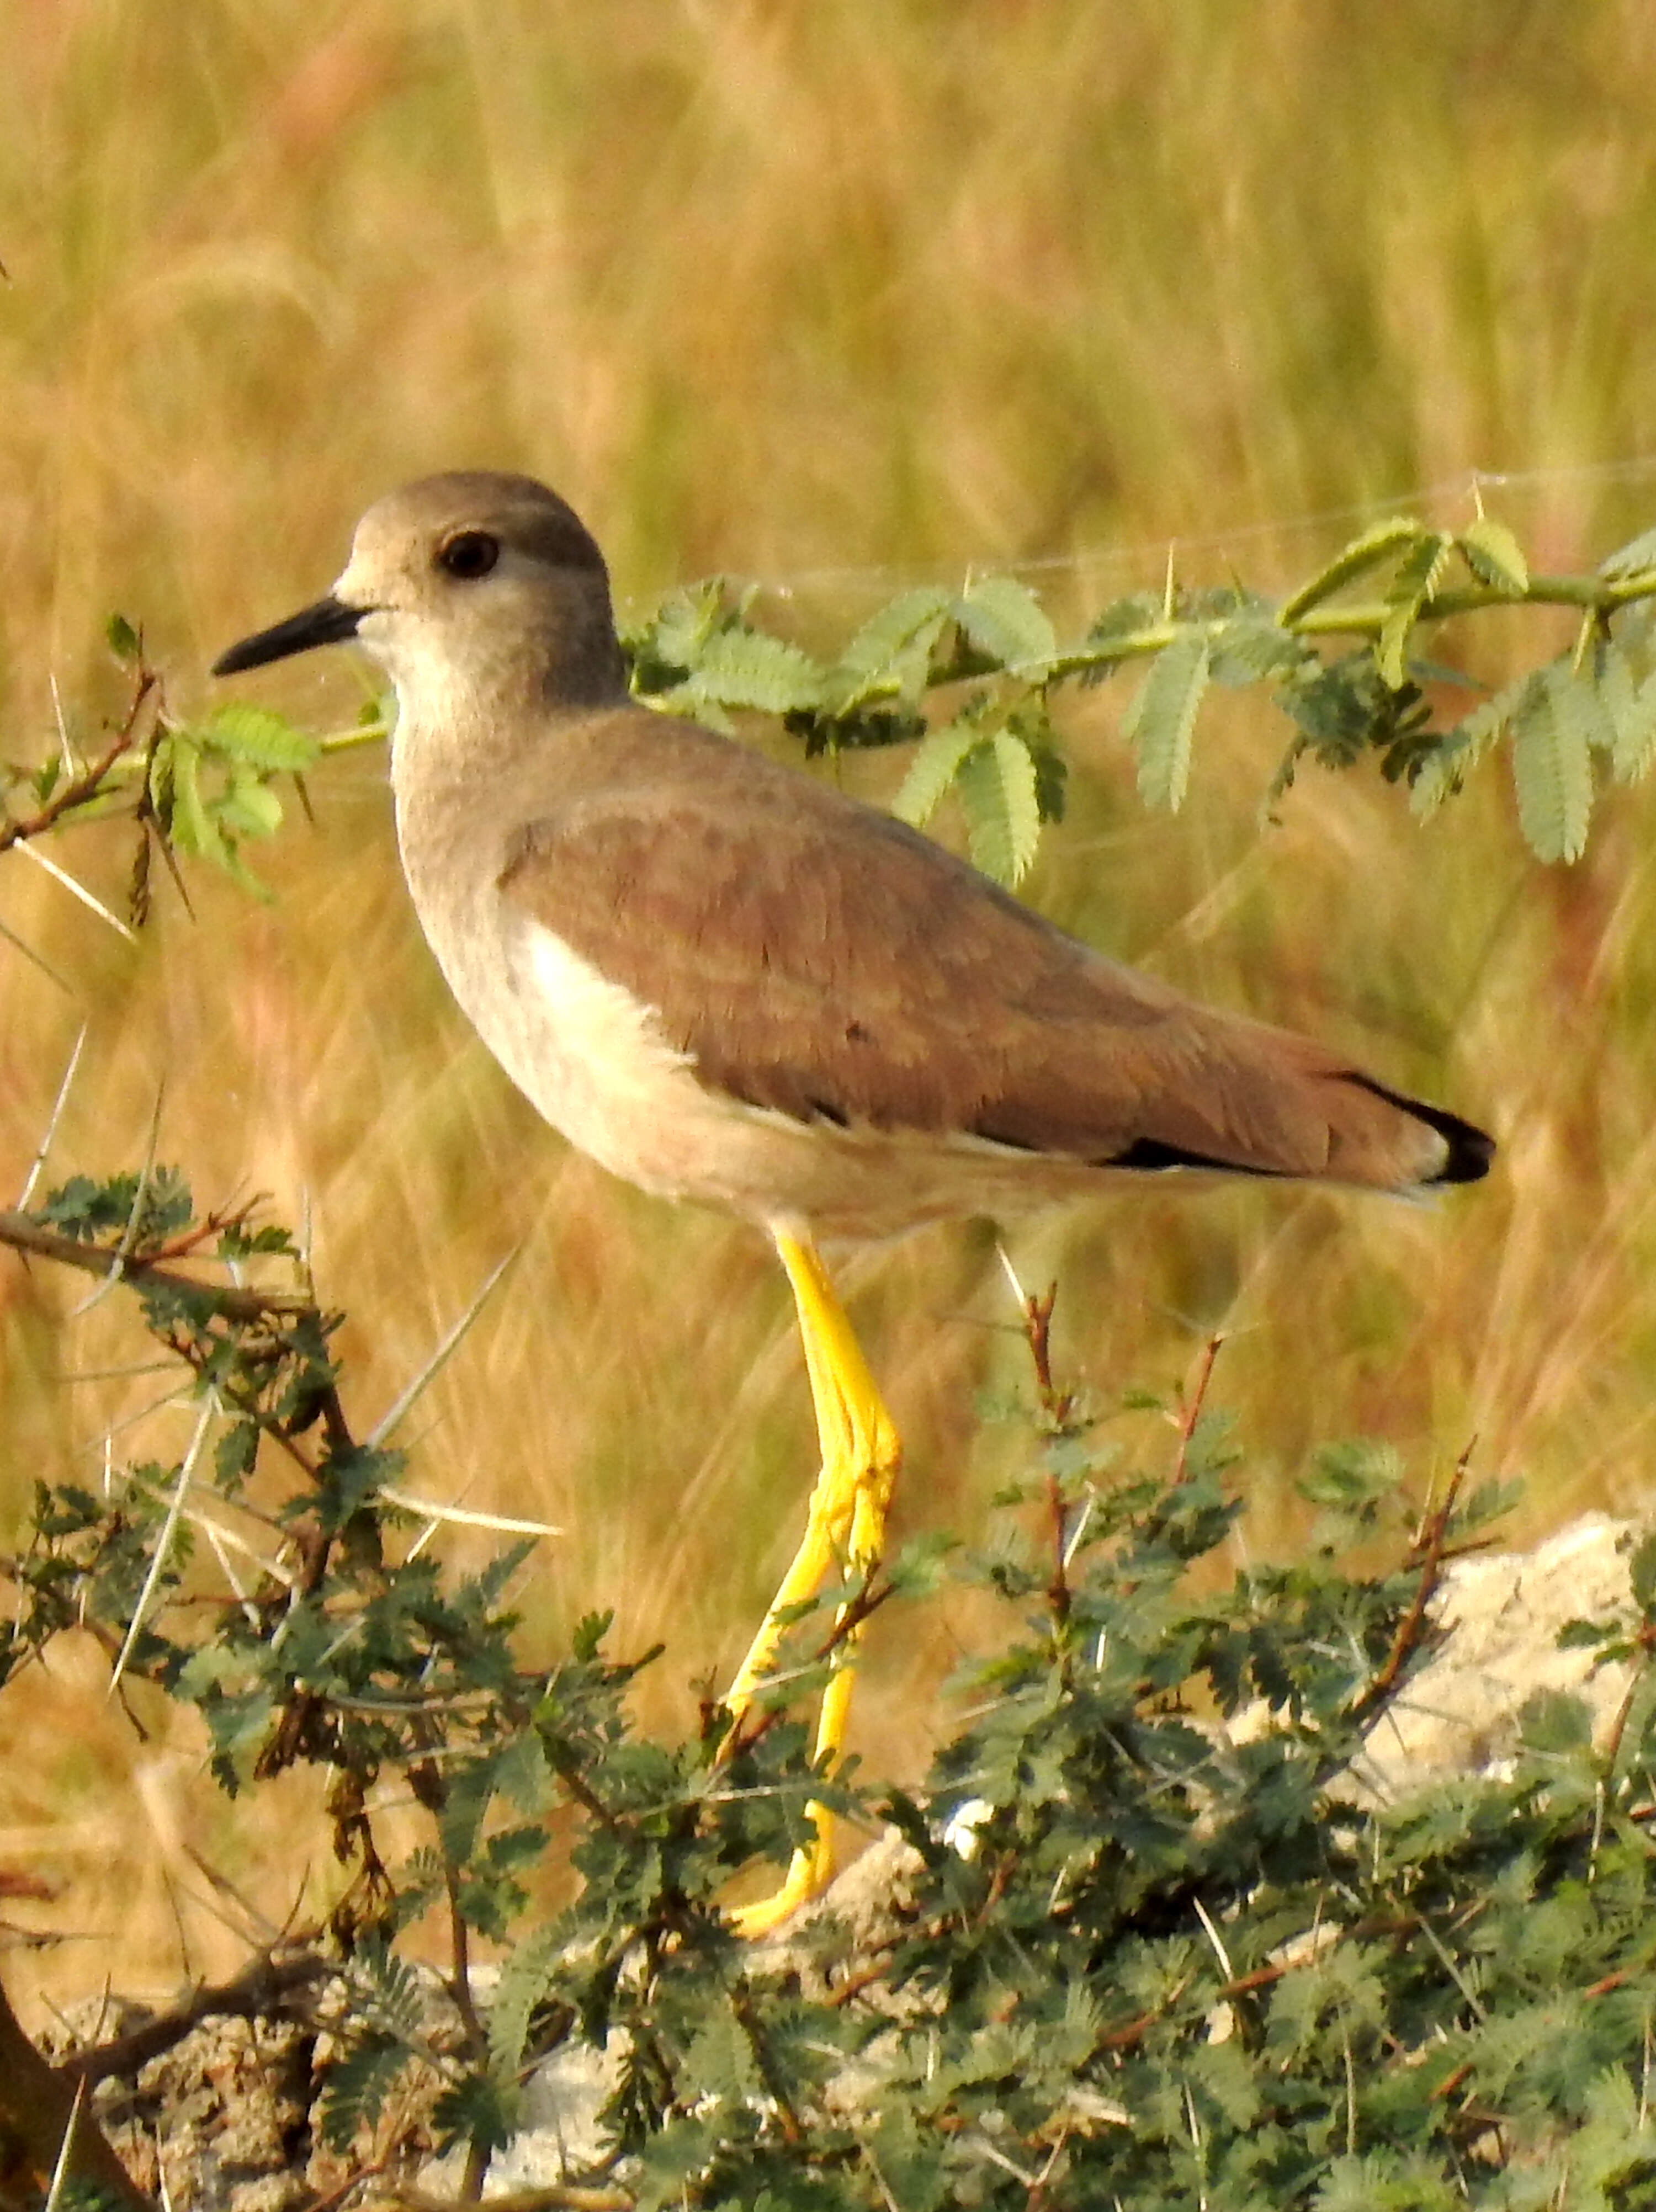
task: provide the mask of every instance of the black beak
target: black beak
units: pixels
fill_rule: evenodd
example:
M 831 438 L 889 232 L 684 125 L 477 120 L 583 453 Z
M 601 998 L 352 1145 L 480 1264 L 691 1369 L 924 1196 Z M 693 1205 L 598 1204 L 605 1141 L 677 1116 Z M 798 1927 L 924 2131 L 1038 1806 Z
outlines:
M 235 643 L 214 662 L 211 674 L 222 677 L 278 660 L 319 646 L 347 641 L 355 635 L 366 609 L 350 606 L 330 594 L 272 627 Z

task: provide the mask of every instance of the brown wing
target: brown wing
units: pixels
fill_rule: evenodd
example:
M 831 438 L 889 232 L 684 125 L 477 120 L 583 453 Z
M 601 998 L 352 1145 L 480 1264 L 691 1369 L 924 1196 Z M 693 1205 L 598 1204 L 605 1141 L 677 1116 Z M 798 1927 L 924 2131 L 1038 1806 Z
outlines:
M 653 743 L 624 710 L 611 718 L 620 755 L 649 743 L 650 770 L 550 805 L 517 840 L 500 888 L 603 973 L 650 1004 L 709 1087 L 793 1116 L 889 1130 L 972 1133 L 1026 1150 L 1135 1168 L 1206 1164 L 1246 1171 L 1398 1185 L 1471 1171 L 1465 1125 L 1392 1096 L 1308 1042 L 1196 1004 L 1071 939 L 925 837 L 820 784 L 689 726 L 656 723 Z

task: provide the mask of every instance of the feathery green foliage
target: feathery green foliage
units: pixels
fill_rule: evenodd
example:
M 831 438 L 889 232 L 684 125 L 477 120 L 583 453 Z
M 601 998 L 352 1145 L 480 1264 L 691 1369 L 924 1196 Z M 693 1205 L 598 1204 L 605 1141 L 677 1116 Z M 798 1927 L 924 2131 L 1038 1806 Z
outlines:
M 1641 778 L 1656 752 L 1656 690 L 1650 690 L 1648 599 L 1656 593 L 1656 567 L 1635 542 L 1590 577 L 1537 577 L 1510 528 L 1484 514 L 1457 534 L 1394 516 L 1373 526 L 1278 604 L 1240 588 L 1130 595 L 1101 611 L 1076 645 L 1062 646 L 1036 598 L 1014 578 L 979 578 L 953 598 L 933 589 L 906 592 L 865 623 L 835 662 L 817 659 L 756 624 L 754 594 L 734 597 L 715 582 L 676 596 L 624 636 L 641 698 L 729 729 L 732 713 L 754 708 L 778 716 L 810 756 L 921 739 L 894 811 L 921 826 L 952 792 L 961 806 L 973 860 L 1002 883 L 1016 884 L 1035 855 L 1040 827 L 1062 814 L 1052 715 L 1065 682 L 1096 683 L 1136 660 L 1151 663 L 1119 723 L 1138 757 L 1138 788 L 1147 805 L 1177 810 L 1188 791 L 1202 704 L 1210 683 L 1264 688 L 1295 732 L 1269 790 L 1280 798 L 1307 753 L 1324 767 L 1349 767 L 1371 756 L 1429 812 L 1463 782 L 1492 741 L 1510 733 L 1513 775 L 1524 833 L 1540 860 L 1573 861 L 1584 851 L 1592 805 L 1595 749 L 1621 780 Z M 1520 603 L 1580 610 L 1581 643 L 1459 717 L 1445 718 L 1439 702 L 1465 682 L 1422 656 L 1424 629 Z M 1379 577 L 1379 597 L 1354 602 L 1348 588 Z M 925 712 L 934 693 L 947 710 L 935 721 Z
M 351 1437 L 328 1321 L 298 1293 L 180 1281 L 154 1235 L 128 1240 L 125 1267 L 146 1328 L 195 1377 L 223 1437 L 254 1441 L 274 1474 L 287 1571 L 216 1596 L 179 1548 L 155 1589 L 145 1560 L 181 1470 L 121 1468 L 103 1495 L 44 1486 L 12 1576 L 19 1609 L 0 1644 L 0 1685 L 76 1621 L 130 1648 L 129 1679 L 143 1678 L 201 1711 L 233 1792 L 298 1761 L 325 1763 L 344 1881 L 326 1926 L 291 1932 L 332 1948 L 319 2126 L 345 2153 L 379 2126 L 394 2090 L 413 2140 L 460 2142 L 477 2171 L 523 2124 L 523 2083 L 534 2068 L 591 2054 L 609 2083 L 594 2118 L 601 2150 L 570 2182 L 650 2212 L 673 2207 L 1633 2205 L 1656 2185 L 1656 2127 L 1646 2110 L 1656 1950 L 1649 1936 L 1656 1819 L 1656 1540 L 1634 1559 L 1620 1611 L 1570 1628 L 1634 1682 L 1611 1742 L 1597 1750 L 1579 1700 L 1537 1697 L 1503 1771 L 1455 1777 L 1393 1797 L 1365 1781 L 1365 1752 L 1437 1638 L 1427 1605 L 1446 1557 L 1478 1540 L 1508 1501 L 1487 1488 L 1408 1504 L 1395 1455 L 1351 1443 L 1313 1455 L 1301 1486 L 1322 1510 L 1310 1555 L 1215 1571 L 1238 1516 L 1244 1454 L 1215 1408 L 1171 1407 L 1174 1442 L 1160 1466 L 1123 1457 L 1111 1408 L 1080 1404 L 1050 1374 L 1050 1299 L 1028 1306 L 1035 1389 L 1007 1409 L 1028 1441 L 986 1542 L 958 1549 L 948 1571 L 994 1593 L 1002 1629 L 963 1666 L 929 1783 L 913 1793 L 812 1770 L 801 1730 L 779 1707 L 725 1741 L 719 1710 L 691 1741 L 654 1741 L 628 1709 L 640 1667 L 606 1651 L 608 1620 L 581 1625 L 566 1655 L 541 1673 L 514 1659 L 507 1593 L 522 1546 L 458 1580 L 405 1556 L 408 1515 L 381 1494 L 396 1458 Z M 908 1847 L 871 1935 L 849 1942 L 831 1913 L 791 1949 L 754 1949 L 730 1932 L 721 1899 L 755 1859 L 785 1860 L 812 1801 L 885 1821 Z M 113 1259 L 131 1183 L 55 1194 L 33 1218 L 72 1234 L 83 1266 Z M 425 1810 L 430 1840 L 405 1864 L 381 1853 L 374 1798 L 394 1777 Z M 551 1849 L 549 1823 L 572 1829 L 570 1903 L 531 1922 L 522 1878 Z M 404 1931 L 435 1903 L 452 1935 L 447 1994 L 400 1953 Z M 471 1944 L 507 1948 L 486 1997 L 470 1981 Z M 893 1569 L 894 1602 L 931 1586 L 936 1557 Z M 1391 1565 L 1355 1576 L 1341 1564 L 1355 1542 L 1391 1552 Z M 216 1484 L 237 1495 L 248 1453 L 218 1453 Z M 807 1656 L 824 1615 L 813 1607 L 795 1631 Z

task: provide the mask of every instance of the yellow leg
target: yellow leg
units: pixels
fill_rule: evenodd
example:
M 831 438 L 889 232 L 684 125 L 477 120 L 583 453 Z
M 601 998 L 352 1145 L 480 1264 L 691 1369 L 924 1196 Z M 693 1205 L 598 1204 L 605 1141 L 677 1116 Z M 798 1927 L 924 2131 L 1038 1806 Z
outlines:
M 809 1504 L 804 1537 L 725 1699 L 737 1724 L 751 1707 L 756 1686 L 770 1669 L 785 1629 L 785 1612 L 812 1596 L 831 1571 L 847 1565 L 866 1574 L 880 1558 L 889 1504 L 900 1463 L 900 1442 L 822 1261 L 813 1246 L 777 1232 L 774 1240 L 793 1289 L 819 1433 L 822 1467 Z M 827 1883 L 832 1862 L 831 1820 L 825 1808 L 813 1805 L 813 1842 L 796 1852 L 777 1893 L 732 1915 L 740 1933 L 763 1936 Z M 850 1702 L 856 1630 L 838 1648 L 819 1718 L 814 1754 L 819 1759 L 842 1749 Z

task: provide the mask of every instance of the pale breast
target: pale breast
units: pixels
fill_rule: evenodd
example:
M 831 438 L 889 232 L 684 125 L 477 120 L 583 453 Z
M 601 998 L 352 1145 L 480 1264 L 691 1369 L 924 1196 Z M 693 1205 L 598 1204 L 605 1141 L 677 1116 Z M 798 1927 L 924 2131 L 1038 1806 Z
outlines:
M 886 1237 L 930 1220 L 973 1212 L 1020 1211 L 1093 1180 L 1070 1163 L 1038 1164 L 995 1145 L 801 1121 L 727 1096 L 701 1081 L 691 1060 L 667 1040 L 654 1011 L 598 971 L 546 927 L 493 896 L 482 896 L 465 918 L 423 915 L 429 939 L 455 998 L 503 1069 L 553 1127 L 611 1172 L 655 1194 L 720 1206 L 765 1226 L 835 1237 Z

